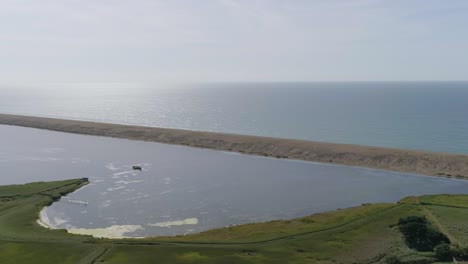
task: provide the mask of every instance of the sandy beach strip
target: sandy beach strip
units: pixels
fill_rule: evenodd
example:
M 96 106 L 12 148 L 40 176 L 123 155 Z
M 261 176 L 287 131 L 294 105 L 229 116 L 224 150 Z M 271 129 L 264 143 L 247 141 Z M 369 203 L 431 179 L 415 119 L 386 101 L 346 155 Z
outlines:
M 151 127 L 137 126 L 48 118 L 16 115 L 0 114 L 0 124 L 36 128 L 71 133 L 100 136 L 182 145 L 193 147 L 205 148 L 278 158 L 284 158 L 346 165 L 373 168 L 427 175 L 468 179 L 468 155 L 455 154 L 410 150 L 343 144 L 328 143 L 299 140 L 240 135 Z

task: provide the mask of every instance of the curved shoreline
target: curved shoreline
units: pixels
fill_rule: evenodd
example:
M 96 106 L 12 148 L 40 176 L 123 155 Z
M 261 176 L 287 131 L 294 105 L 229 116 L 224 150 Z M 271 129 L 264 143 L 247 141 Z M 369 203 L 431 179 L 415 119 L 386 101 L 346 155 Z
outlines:
M 180 145 L 226 151 L 236 152 L 244 154 L 309 161 L 364 167 L 435 176 L 468 179 L 468 155 L 431 152 L 344 144 L 327 143 L 310 141 L 241 135 L 162 128 L 92 122 L 16 115 L 0 114 L 0 124 L 27 127 L 79 134 L 111 137 Z
M 183 260 L 192 260 L 194 255 L 202 263 L 225 263 L 227 259 L 237 263 L 257 263 L 256 256 L 261 256 L 261 262 L 283 263 L 296 258 L 299 263 L 323 261 L 341 263 L 374 263 L 395 256 L 403 255 L 411 259 L 424 257 L 428 263 L 434 258 L 430 252 L 420 253 L 408 248 L 402 239 L 401 234 L 391 227 L 403 217 L 413 216 L 424 217 L 432 217 L 443 209 L 443 214 L 451 217 L 449 221 L 436 217 L 442 231 L 447 232 L 458 229 L 466 222 L 468 195 L 436 195 L 408 197 L 393 203 L 364 204 L 360 206 L 321 213 L 299 218 L 248 224 L 210 230 L 185 236 L 161 237 L 153 237 L 141 239 L 96 239 L 89 235 L 82 236 L 54 230 L 44 230 L 40 225 L 30 225 L 36 218 L 40 208 L 64 195 L 77 189 L 84 184 L 84 179 L 50 182 L 40 182 L 18 185 L 1 186 L 3 199 L 0 211 L 0 241 L 4 249 L 0 254 L 0 263 L 62 263 L 66 260 L 70 263 L 95 263 L 99 262 L 114 263 L 153 263 L 155 259 L 162 263 L 177 263 Z M 466 241 L 466 233 L 447 233 L 455 241 Z M 361 250 L 371 248 L 375 250 Z M 54 249 L 52 255 L 50 249 Z
M 96 238 L 121 239 L 137 239 L 140 237 L 133 237 L 125 236 L 125 233 L 133 232 L 141 228 L 141 226 L 133 225 L 115 225 L 104 228 L 87 229 L 87 228 L 58 228 L 52 224 L 45 210 L 51 205 L 46 205 L 40 210 L 37 218 L 36 223 L 42 227 L 51 230 L 66 230 L 68 234 L 85 235 L 89 235 Z M 74 192 L 80 189 L 78 187 Z M 83 186 L 79 187 L 82 188 Z

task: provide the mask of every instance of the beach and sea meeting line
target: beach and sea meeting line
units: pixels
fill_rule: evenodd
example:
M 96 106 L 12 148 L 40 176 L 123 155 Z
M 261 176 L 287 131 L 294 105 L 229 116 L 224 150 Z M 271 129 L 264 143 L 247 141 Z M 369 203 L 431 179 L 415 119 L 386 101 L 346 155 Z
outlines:
M 331 82 L 224 82 L 176 84 L 168 83 L 97 82 L 93 83 L 45 83 L 1 86 L 0 113 L 89 121 L 94 122 L 180 129 L 290 139 L 429 151 L 451 153 L 468 154 L 468 140 L 465 133 L 468 129 L 467 82 L 459 81 L 419 82 Z

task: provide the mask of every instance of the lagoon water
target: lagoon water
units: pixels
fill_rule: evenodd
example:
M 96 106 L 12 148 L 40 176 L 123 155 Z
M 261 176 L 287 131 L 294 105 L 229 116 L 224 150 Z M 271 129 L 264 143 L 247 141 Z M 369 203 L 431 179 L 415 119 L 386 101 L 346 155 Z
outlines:
M 113 237 L 126 236 L 134 237 L 185 234 L 236 224 L 298 217 L 320 212 L 375 202 L 392 202 L 409 195 L 448 193 L 468 193 L 468 181 L 424 176 L 353 167 L 250 156 L 195 148 L 90 136 L 77 135 L 26 128 L 0 125 L 0 185 L 88 177 L 90 184 L 63 198 L 41 212 L 43 221 L 56 228 L 65 228 L 75 232 L 93 231 L 101 233 L 105 231 Z M 135 163 L 143 166 L 143 172 L 130 170 Z
M 32 86 L 12 86 L 0 85 L 0 113 L 22 114 L 140 125 L 279 137 L 343 143 L 461 153 L 468 153 L 468 82 L 362 82 L 344 83 L 231 83 L 178 85 L 158 84 L 150 85 L 117 83 L 36 85 Z

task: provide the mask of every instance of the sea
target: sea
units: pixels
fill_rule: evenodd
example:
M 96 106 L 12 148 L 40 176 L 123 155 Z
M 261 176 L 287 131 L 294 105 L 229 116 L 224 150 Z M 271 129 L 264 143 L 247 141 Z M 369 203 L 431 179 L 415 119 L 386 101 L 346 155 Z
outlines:
M 19 85 L 0 85 L 0 113 L 7 113 L 126 124 L 241 134 L 376 146 L 468 154 L 468 82 L 300 82 L 252 83 L 240 82 L 233 83 L 147 84 L 125 83 L 63 83 Z

